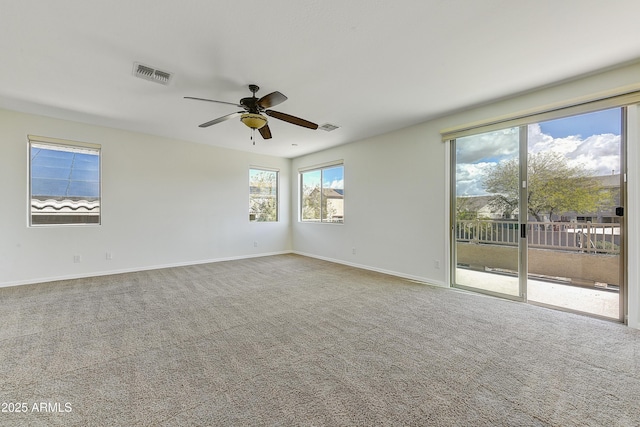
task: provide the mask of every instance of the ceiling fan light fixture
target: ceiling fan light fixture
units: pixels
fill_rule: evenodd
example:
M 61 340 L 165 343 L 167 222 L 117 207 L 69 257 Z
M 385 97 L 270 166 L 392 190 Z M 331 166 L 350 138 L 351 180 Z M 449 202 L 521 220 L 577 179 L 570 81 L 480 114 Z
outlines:
M 267 119 L 263 116 L 259 114 L 249 113 L 245 113 L 241 115 L 241 121 L 248 127 L 252 129 L 259 129 L 263 127 L 267 124 Z

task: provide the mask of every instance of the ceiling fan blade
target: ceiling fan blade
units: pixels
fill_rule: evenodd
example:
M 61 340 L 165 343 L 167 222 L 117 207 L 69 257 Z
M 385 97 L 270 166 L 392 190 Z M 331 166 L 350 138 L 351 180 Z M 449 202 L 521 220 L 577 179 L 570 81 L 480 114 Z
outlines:
M 243 112 L 236 112 L 218 118 L 202 124 L 198 126 L 202 128 L 208 127 L 215 124 L 220 123 L 225 121 L 239 116 L 243 114 Z
M 289 99 L 283 94 L 277 91 L 275 91 L 261 98 L 257 101 L 257 105 L 261 107 L 266 109 L 279 104 Z
M 284 113 L 272 110 L 268 110 L 264 112 L 270 116 L 287 122 L 293 124 L 304 127 L 312 129 L 318 129 L 318 125 L 309 121 L 300 118 Z
M 224 101 L 220 101 L 209 99 L 200 98 L 194 97 L 187 97 L 189 96 L 183 98 L 187 99 L 203 101 L 218 103 L 223 104 L 232 105 L 243 108 L 243 106 L 239 104 L 235 103 L 226 102 Z
M 265 125 L 259 129 L 259 131 L 264 140 L 265 139 L 271 139 L 272 137 L 270 129 L 268 125 Z

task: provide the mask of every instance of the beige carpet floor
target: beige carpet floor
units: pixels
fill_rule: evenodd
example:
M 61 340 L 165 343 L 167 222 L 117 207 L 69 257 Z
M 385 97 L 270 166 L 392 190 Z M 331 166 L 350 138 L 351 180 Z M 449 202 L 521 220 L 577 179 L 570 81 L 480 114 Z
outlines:
M 285 255 L 0 289 L 0 426 L 487 426 L 640 426 L 640 331 L 614 323 L 549 309 L 419 284 L 398 278 L 295 255 Z

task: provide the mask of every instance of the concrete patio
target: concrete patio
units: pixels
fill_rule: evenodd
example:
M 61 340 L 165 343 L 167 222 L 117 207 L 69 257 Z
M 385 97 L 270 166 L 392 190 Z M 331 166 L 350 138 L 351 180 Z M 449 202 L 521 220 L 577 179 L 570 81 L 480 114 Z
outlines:
M 529 279 L 527 286 L 527 301 L 554 306 L 565 309 L 583 312 L 594 315 L 615 319 L 619 319 L 620 292 L 590 287 L 584 287 L 534 279 Z M 456 268 L 456 283 L 478 289 L 512 295 L 518 295 L 518 278 L 512 275 L 494 273 L 462 268 Z

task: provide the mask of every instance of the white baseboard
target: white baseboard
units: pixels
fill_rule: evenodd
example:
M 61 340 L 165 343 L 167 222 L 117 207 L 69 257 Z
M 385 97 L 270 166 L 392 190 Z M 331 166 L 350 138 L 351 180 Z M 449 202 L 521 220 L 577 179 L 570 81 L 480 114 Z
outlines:
M 5 282 L 0 283 L 0 288 L 58 281 L 65 280 L 69 280 L 136 272 L 203 264 L 246 259 L 294 253 L 298 255 L 314 258 L 362 269 L 390 275 L 431 285 L 448 288 L 449 286 L 443 282 L 404 273 L 336 259 L 303 252 L 287 250 L 274 252 L 226 257 L 212 259 L 188 261 L 183 262 L 144 266 L 84 273 L 28 279 L 23 281 Z
M 0 282 L 0 288 L 25 285 L 51 282 L 65 280 L 81 279 L 85 278 L 111 275 L 168 268 L 228 261 L 238 260 L 294 253 L 289 250 L 283 251 L 226 257 L 212 259 L 189 261 L 174 263 L 127 268 L 123 269 L 108 270 L 95 272 L 89 272 L 78 274 L 66 275 L 28 279 L 23 281 L 5 282 Z
M 337 259 L 296 251 L 292 251 L 292 253 L 299 255 L 323 260 L 366 270 L 373 271 L 398 277 L 415 281 L 426 284 L 440 287 L 449 288 L 449 286 L 443 282 L 419 276 L 411 275 L 400 272 L 378 268 L 366 265 L 354 263 Z

